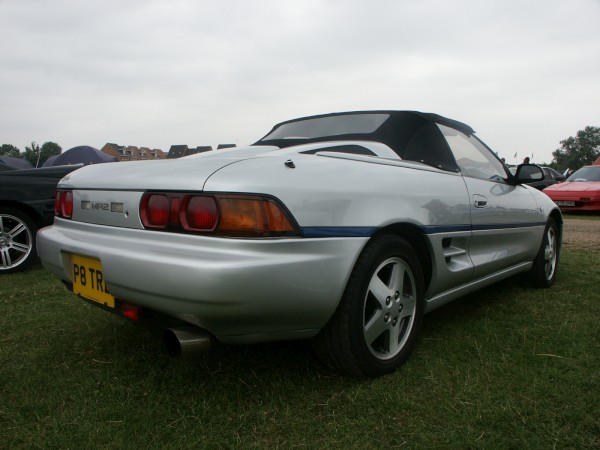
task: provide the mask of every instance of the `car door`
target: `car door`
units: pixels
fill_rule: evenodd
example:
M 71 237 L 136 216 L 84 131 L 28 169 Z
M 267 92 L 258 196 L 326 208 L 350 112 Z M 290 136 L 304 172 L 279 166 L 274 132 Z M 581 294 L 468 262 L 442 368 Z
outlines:
M 469 254 L 474 266 L 474 278 L 476 279 L 534 258 L 540 243 L 540 225 L 543 218 L 533 197 L 526 186 L 509 184 L 511 178 L 505 167 L 489 148 L 474 136 L 467 135 L 457 130 L 438 124 L 453 154 L 462 175 L 469 194 L 471 216 L 472 232 L 469 248 Z

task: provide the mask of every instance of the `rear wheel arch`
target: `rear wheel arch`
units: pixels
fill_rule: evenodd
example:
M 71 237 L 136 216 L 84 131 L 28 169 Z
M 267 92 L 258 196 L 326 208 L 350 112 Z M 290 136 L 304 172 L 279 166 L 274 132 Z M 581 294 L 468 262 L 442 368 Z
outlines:
M 38 229 L 43 227 L 46 224 L 41 214 L 35 209 L 28 205 L 23 203 L 12 201 L 2 200 L 0 203 L 0 208 L 10 208 L 15 209 L 28 216 L 31 221 L 35 224 Z
M 550 216 L 554 221 L 556 225 L 558 230 L 559 249 L 559 251 L 562 243 L 563 227 L 563 220 L 562 215 L 558 209 L 556 209 L 551 212 Z
M 389 234 L 395 235 L 404 239 L 413 247 L 419 259 L 421 265 L 421 269 L 423 273 L 425 287 L 426 291 L 431 281 L 432 275 L 433 260 L 431 248 L 425 235 L 417 225 L 409 223 L 397 223 L 385 227 L 379 230 L 375 237 L 382 235 Z

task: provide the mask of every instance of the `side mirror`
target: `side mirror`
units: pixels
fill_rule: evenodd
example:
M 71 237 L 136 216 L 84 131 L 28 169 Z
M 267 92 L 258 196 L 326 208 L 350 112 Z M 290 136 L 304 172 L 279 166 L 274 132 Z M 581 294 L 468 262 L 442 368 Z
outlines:
M 515 179 L 515 184 L 522 184 L 534 182 L 539 181 L 543 181 L 544 177 L 543 169 L 539 166 L 532 164 L 525 163 L 518 166 L 516 172 L 514 179 Z

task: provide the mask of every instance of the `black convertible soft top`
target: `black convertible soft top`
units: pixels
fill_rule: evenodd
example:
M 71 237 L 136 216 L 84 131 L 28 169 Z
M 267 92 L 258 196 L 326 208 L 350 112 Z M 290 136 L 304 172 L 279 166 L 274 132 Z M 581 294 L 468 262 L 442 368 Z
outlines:
M 300 118 L 279 123 L 264 137 L 253 145 L 274 145 L 281 148 L 302 144 L 319 142 L 352 140 L 381 142 L 393 149 L 402 159 L 418 161 L 446 170 L 459 171 L 441 130 L 435 124 L 444 125 L 468 135 L 474 135 L 474 130 L 466 124 L 436 114 L 412 111 L 373 110 L 375 111 L 357 111 L 326 114 Z

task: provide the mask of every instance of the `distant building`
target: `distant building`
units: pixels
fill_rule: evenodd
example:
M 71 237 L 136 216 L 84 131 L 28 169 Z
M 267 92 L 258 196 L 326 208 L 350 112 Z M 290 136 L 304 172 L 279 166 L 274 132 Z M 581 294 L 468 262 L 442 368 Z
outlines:
M 221 149 L 232 148 L 237 146 L 234 144 L 218 144 L 217 150 Z
M 168 153 L 167 158 L 170 159 L 178 158 L 204 152 L 211 151 L 213 147 L 209 146 L 205 146 L 189 147 L 186 145 L 172 145 Z
M 114 143 L 106 143 L 100 150 L 104 153 L 117 158 L 121 161 L 123 160 L 123 151 L 125 147 Z
M 166 158 L 166 153 L 159 149 L 151 149 L 147 147 L 123 146 L 113 143 L 107 143 L 102 147 L 101 151 L 109 155 L 117 157 L 121 161 L 134 161 L 141 160 L 164 159 Z
M 170 149 L 167 155 L 168 160 L 169 159 L 173 159 L 182 157 L 187 155 L 189 151 L 189 149 L 187 145 L 171 145 Z
M 167 154 L 163 151 L 160 149 L 151 149 L 150 148 L 149 153 L 151 157 L 148 159 L 166 159 Z
M 127 146 L 125 149 L 125 156 L 129 157 L 129 161 L 133 161 L 141 159 L 140 158 L 140 152 L 137 146 Z

